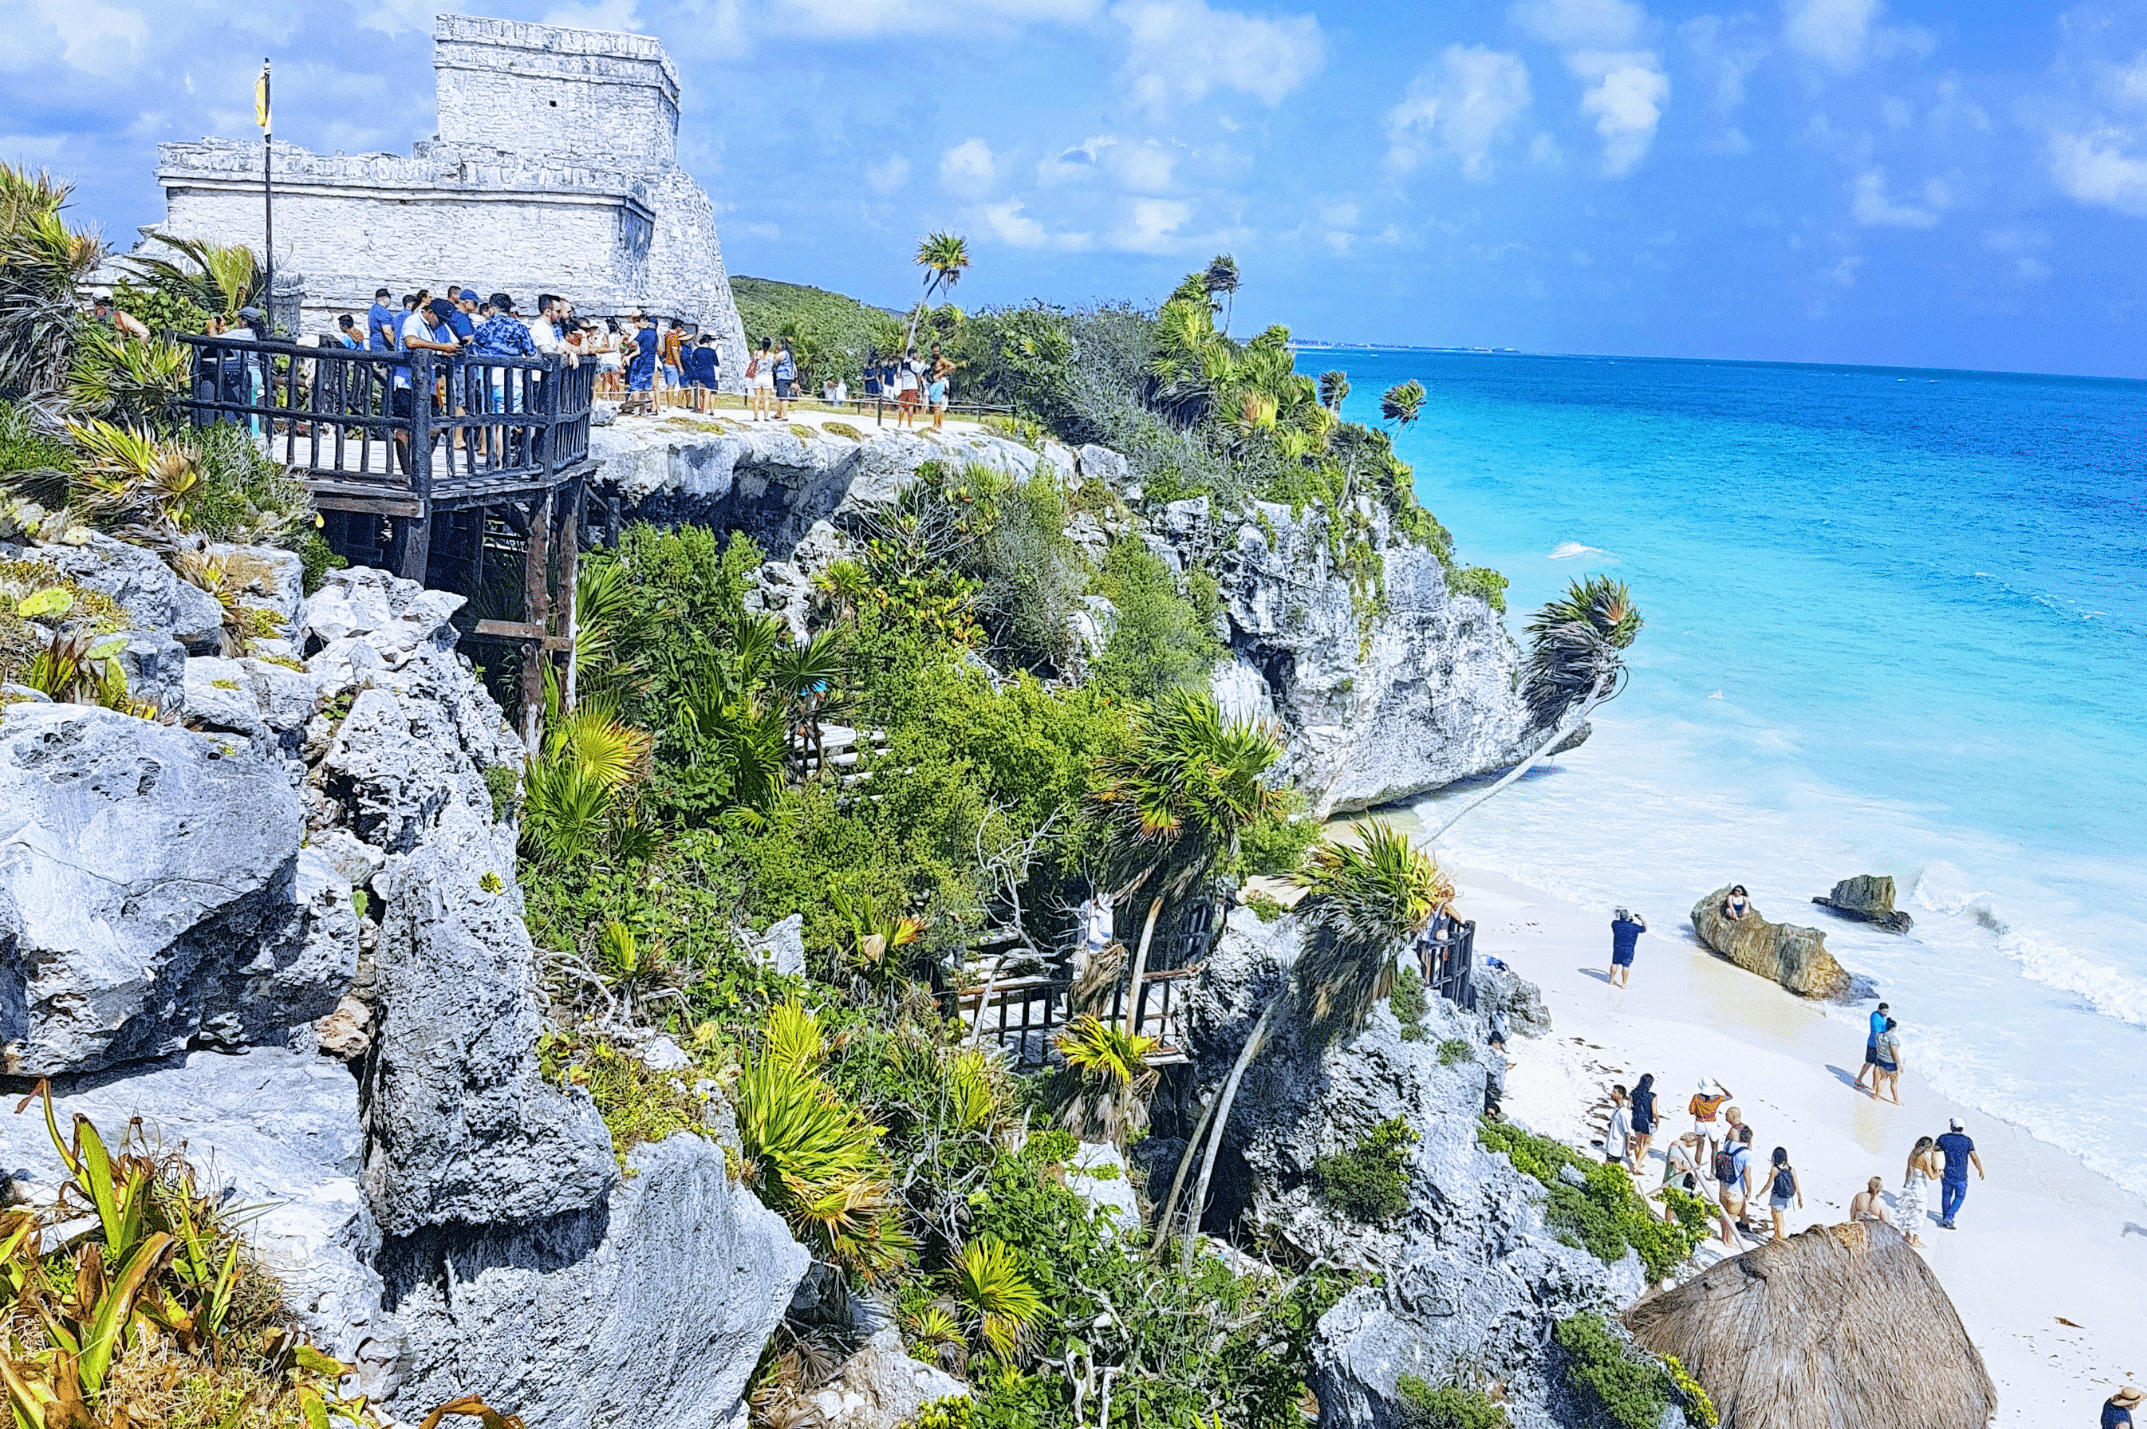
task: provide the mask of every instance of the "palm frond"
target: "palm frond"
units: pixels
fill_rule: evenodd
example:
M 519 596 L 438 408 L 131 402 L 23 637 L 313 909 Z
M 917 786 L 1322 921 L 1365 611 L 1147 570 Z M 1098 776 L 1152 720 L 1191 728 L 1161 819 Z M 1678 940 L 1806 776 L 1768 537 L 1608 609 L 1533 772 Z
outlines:
M 1375 1002 L 1390 993 L 1399 960 L 1439 909 L 1453 902 L 1455 887 L 1430 853 L 1413 846 L 1408 836 L 1381 819 L 1357 826 L 1358 843 L 1323 842 L 1289 879 L 1306 892 L 1296 911 L 1305 921 L 1306 941 L 1293 971 L 1300 1005 L 1315 1028 L 1325 1032 L 1361 1028 Z

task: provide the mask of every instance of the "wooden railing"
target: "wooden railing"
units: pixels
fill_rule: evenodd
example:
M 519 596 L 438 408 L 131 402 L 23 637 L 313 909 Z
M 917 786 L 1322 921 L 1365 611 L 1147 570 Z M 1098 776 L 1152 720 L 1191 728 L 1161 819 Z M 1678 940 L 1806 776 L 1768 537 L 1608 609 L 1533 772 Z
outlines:
M 1426 983 L 1431 990 L 1472 1012 L 1477 1005 L 1473 977 L 1473 947 L 1476 925 L 1472 920 L 1458 924 L 1449 940 L 1432 942 L 1431 971 Z
M 1012 1053 L 1019 1064 L 1036 1064 L 1047 1060 L 1052 1043 L 1070 1018 L 1068 1001 L 1073 980 L 1050 974 L 997 981 L 989 985 L 940 993 L 942 1013 L 972 1026 L 983 1003 L 981 1037 Z M 1135 1031 L 1157 1041 L 1150 1061 L 1161 1064 L 1187 1061 L 1183 1028 L 1183 988 L 1201 969 L 1197 967 L 1148 971 L 1143 978 Z M 1096 1008 L 1098 1016 L 1114 1024 L 1124 1023 L 1126 987 L 1123 981 L 1113 988 L 1107 1008 Z
M 195 425 L 240 424 L 274 457 L 306 479 L 320 508 L 426 519 L 433 508 L 500 500 L 558 485 L 579 473 L 587 458 L 595 364 L 568 367 L 560 357 L 513 358 L 416 351 L 391 352 L 307 346 L 227 336 L 181 336 L 194 355 L 189 396 L 182 403 Z

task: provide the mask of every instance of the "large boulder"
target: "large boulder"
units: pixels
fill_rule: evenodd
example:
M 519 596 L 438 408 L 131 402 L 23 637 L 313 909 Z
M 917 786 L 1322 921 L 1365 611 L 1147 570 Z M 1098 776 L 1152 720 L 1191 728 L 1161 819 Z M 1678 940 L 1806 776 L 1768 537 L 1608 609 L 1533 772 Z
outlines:
M 1804 997 L 1836 999 L 1850 995 L 1851 978 L 1825 947 L 1821 930 L 1767 921 L 1753 904 L 1742 918 L 1730 918 L 1724 910 L 1730 887 L 1725 886 L 1703 897 L 1692 909 L 1691 918 L 1695 933 L 1706 947 L 1738 966 L 1774 981 Z
M 744 1422 L 739 1401 L 761 1352 L 810 1261 L 780 1220 L 727 1172 L 723 1147 L 686 1132 L 630 1153 L 630 1176 L 593 1206 L 529 1223 L 442 1227 L 389 1245 L 382 1260 L 390 1307 L 402 1327 L 405 1351 L 396 1403 L 409 1418 L 446 1399 L 476 1390 L 493 1405 L 549 1429 L 603 1429 L 626 1423 L 693 1429 Z
M 1398 1380 L 1410 1374 L 1436 1384 L 1479 1375 L 1503 1380 L 1512 1423 L 1526 1429 L 1561 1423 L 1566 1398 L 1548 1336 L 1558 1317 L 1628 1302 L 1644 1287 L 1636 1255 L 1610 1267 L 1560 1240 L 1543 1222 L 1543 1188 L 1476 1142 L 1488 1059 L 1483 1018 L 1435 997 L 1426 1011 L 1424 1041 L 1405 1041 L 1391 1010 L 1381 1003 L 1362 1032 L 1321 1046 L 1292 1010 L 1285 1010 L 1243 1079 L 1219 1160 L 1207 1223 L 1234 1216 L 1239 1234 L 1293 1262 L 1323 1261 L 1373 1272 L 1377 1281 L 1350 1292 L 1322 1318 L 1313 1350 L 1322 1425 L 1372 1429 L 1399 1423 Z M 1186 1008 L 1200 1084 L 1221 1083 L 1267 997 L 1286 987 L 1300 932 L 1294 916 L 1267 925 L 1243 908 L 1232 911 Z M 1315 1170 L 1320 1157 L 1354 1149 L 1383 1121 L 1402 1120 L 1418 1136 L 1407 1167 L 1407 1206 L 1389 1223 L 1364 1226 L 1320 1199 Z
M 334 1007 L 355 966 L 356 933 L 347 887 L 324 865 L 299 866 L 300 802 L 280 768 L 225 740 L 81 705 L 25 703 L 0 714 L 0 1015 L 10 1073 L 38 1076 L 92 1070 L 171 1055 L 198 1041 L 255 1043 L 278 1040 Z
M 302 1051 L 260 1047 L 244 1055 L 198 1052 L 124 1076 L 57 1077 L 52 1084 L 59 1124 L 66 1128 L 74 1114 L 87 1115 L 113 1145 L 128 1133 L 133 1120 L 145 1150 L 186 1155 L 201 1192 L 221 1202 L 247 1207 L 246 1239 L 263 1263 L 284 1285 L 287 1303 L 325 1351 L 358 1365 L 370 1391 L 379 1392 L 378 1372 L 397 1355 L 397 1326 L 380 1308 L 381 1280 L 369 1264 L 378 1240 L 357 1183 L 362 1147 L 357 1083 L 341 1065 Z M 17 1183 L 17 1193 L 36 1205 L 48 1202 L 66 1176 L 41 1116 L 32 1108 L 17 1116 L 0 1116 L 0 1170 Z
M 809 1397 L 822 1429 L 901 1429 L 913 1423 L 921 1407 L 938 1400 L 969 1397 L 969 1387 L 938 1368 L 910 1357 L 898 1331 L 890 1328 L 879 1331 L 845 1361 L 833 1380 Z
M 1914 926 L 1911 915 L 1895 908 L 1896 886 L 1892 877 L 1883 875 L 1859 875 L 1837 882 L 1828 896 L 1813 896 L 1813 903 L 1857 920 L 1874 924 L 1889 932 L 1905 934 Z
M 1158 529 L 1191 559 L 1209 547 L 1228 617 L 1229 657 L 1213 676 L 1219 698 L 1240 712 L 1274 716 L 1287 740 L 1282 770 L 1310 797 L 1315 814 L 1363 810 L 1511 765 L 1524 756 L 1539 736 L 1518 693 L 1520 656 L 1499 615 L 1482 597 L 1451 592 L 1440 555 L 1393 532 L 1382 512 L 1372 518 L 1372 554 L 1384 569 L 1376 595 L 1334 561 L 1325 532 L 1328 515 L 1260 502 L 1251 517 L 1222 529 L 1187 502 L 1166 507 Z

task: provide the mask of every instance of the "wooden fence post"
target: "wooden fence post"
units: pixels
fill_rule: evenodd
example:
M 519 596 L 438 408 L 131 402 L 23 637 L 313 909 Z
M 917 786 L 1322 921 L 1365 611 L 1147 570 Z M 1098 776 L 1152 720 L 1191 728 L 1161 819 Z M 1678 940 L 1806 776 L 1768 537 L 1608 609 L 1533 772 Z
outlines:
M 409 469 L 412 491 L 420 507 L 417 516 L 402 519 L 398 574 L 423 585 L 427 576 L 431 530 L 432 452 L 432 397 L 435 383 L 434 354 L 425 348 L 412 351 Z
M 553 494 L 548 488 L 531 506 L 525 550 L 525 623 L 547 634 L 550 609 L 549 572 L 549 541 L 553 524 Z M 531 754 L 537 753 L 544 696 L 544 670 L 548 655 L 542 634 L 525 643 L 521 679 L 523 738 Z

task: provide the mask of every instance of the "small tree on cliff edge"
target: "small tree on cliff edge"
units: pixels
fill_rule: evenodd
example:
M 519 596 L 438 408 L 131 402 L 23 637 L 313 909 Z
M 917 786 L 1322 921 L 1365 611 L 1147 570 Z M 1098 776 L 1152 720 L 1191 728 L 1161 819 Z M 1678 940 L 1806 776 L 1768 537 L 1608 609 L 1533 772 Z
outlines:
M 1434 843 L 1461 818 L 1515 781 L 1567 738 L 1602 703 L 1621 693 L 1627 674 L 1623 656 L 1642 628 L 1643 620 L 1624 583 L 1598 574 L 1574 581 L 1564 595 L 1546 604 L 1532 617 L 1526 630 L 1531 640 L 1523 693 L 1537 724 L 1553 726 L 1534 751 L 1482 794 L 1462 805 L 1430 834 Z
M 1438 910 L 1452 902 L 1454 886 L 1429 854 L 1383 820 L 1362 824 L 1358 844 L 1325 842 L 1290 880 L 1306 892 L 1295 913 L 1301 921 L 1301 950 L 1289 985 L 1271 997 L 1263 1008 L 1218 1097 L 1185 1149 L 1159 1223 L 1159 1241 L 1167 1237 L 1178 1194 L 1207 1122 L 1214 1123 L 1201 1156 L 1201 1170 L 1188 1206 L 1183 1255 L 1189 1264 L 1213 1172 L 1239 1085 L 1285 1004 L 1294 998 L 1313 1035 L 1322 1038 L 1362 1028 L 1376 1002 L 1391 994 L 1400 959 Z

